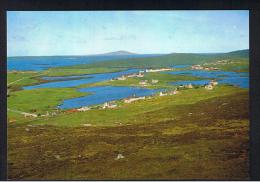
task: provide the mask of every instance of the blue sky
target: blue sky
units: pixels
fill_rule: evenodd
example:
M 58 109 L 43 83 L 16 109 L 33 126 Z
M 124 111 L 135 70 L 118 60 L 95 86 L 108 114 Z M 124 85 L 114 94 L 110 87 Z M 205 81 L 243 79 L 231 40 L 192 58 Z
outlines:
M 192 53 L 225 52 L 249 48 L 249 12 L 244 10 L 234 11 L 227 11 L 68 11 L 7 11 L 7 42 L 8 56 L 33 56 L 56 55 L 85 55 L 102 53 L 121 50 L 147 54 L 152 53 L 164 53 L 181 52 Z

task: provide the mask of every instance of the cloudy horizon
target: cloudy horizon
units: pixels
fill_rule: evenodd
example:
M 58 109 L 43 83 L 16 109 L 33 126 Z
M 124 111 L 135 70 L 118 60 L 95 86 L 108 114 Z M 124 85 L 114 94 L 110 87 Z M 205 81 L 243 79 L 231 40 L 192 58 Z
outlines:
M 122 50 L 142 54 L 164 54 L 176 52 L 181 53 L 208 53 L 227 52 L 249 48 L 249 12 L 246 10 L 227 10 L 223 11 L 51 11 L 7 11 L 7 53 L 8 57 L 15 56 L 44 56 L 67 55 L 87 55 L 100 54 Z

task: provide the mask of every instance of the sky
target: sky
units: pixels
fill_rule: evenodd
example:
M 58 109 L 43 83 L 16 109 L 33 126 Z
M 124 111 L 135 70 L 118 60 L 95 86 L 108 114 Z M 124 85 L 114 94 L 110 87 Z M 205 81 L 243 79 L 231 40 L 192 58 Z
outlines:
M 249 48 L 249 11 L 245 10 L 228 10 L 224 11 L 7 11 L 7 56 L 42 56 L 65 55 L 86 55 L 103 53 L 122 50 L 143 54 L 168 53 L 178 52 L 179 53 L 203 53 L 226 52 Z

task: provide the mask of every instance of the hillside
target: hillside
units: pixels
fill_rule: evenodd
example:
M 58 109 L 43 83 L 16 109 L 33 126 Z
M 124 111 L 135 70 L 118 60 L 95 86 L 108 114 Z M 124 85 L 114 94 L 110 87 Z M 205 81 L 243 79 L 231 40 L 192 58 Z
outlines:
M 132 58 L 102 62 L 95 63 L 86 65 L 80 65 L 81 68 L 106 67 L 112 67 L 137 68 L 158 67 L 166 67 L 175 65 L 188 64 L 201 64 L 207 62 L 214 62 L 218 60 L 226 59 L 239 60 L 248 60 L 249 58 L 249 50 L 238 50 L 240 51 L 236 51 L 225 53 L 206 54 L 186 53 L 175 53 L 166 55 L 162 55 L 153 57 L 137 58 Z

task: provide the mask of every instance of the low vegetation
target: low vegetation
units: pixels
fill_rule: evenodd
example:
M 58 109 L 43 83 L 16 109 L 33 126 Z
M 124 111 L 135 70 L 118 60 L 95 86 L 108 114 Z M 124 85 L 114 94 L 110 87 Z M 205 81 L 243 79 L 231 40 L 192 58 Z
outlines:
M 65 99 L 76 97 L 84 96 L 88 94 L 87 93 L 79 92 L 74 88 L 58 88 L 52 89 L 46 88 L 42 88 L 40 89 L 28 90 L 24 90 L 13 92 L 12 92 L 8 98 L 7 105 L 8 109 L 14 110 L 32 113 L 39 114 L 43 114 L 47 111 L 51 112 L 52 111 L 57 110 L 56 107 L 59 104 Z M 17 119 L 14 117 L 18 115 L 11 111 L 9 112 L 8 113 L 8 118 L 11 119 Z
M 61 126 L 39 125 L 38 121 L 29 124 L 19 125 L 9 125 L 9 139 L 8 156 L 9 179 L 16 180 L 22 179 L 26 180 L 39 179 L 51 180 L 56 179 L 68 180 L 75 179 L 88 180 L 129 179 L 177 179 L 189 179 L 244 180 L 248 178 L 248 91 L 234 91 L 221 95 L 220 92 L 213 97 L 204 98 L 198 94 L 196 101 L 179 101 L 174 104 L 172 99 L 167 106 L 163 107 L 154 105 L 147 106 L 145 110 L 132 110 L 131 106 L 127 106 L 134 117 L 118 115 L 111 110 L 101 111 L 97 116 L 102 117 L 101 112 L 110 117 L 94 122 L 95 126 L 87 126 L 75 125 L 76 115 L 65 117 L 55 122 Z M 89 114 L 85 113 L 84 122 L 90 122 Z M 115 160 L 119 154 L 124 155 L 123 159 Z M 102 121 L 106 124 L 112 123 L 110 127 L 102 126 Z M 145 105 L 140 102 L 135 104 L 136 107 Z M 110 122 L 115 119 L 123 124 Z M 48 124 L 54 124 L 55 120 L 47 121 Z M 73 122 L 75 127 L 63 127 L 71 125 Z M 138 119 L 143 123 L 133 120 Z
M 108 68 L 104 67 L 96 68 L 81 68 L 85 66 L 80 65 L 82 66 L 74 66 L 64 67 L 50 68 L 46 71 L 46 76 L 72 76 L 76 75 L 91 74 L 101 73 L 116 72 L 126 70 L 122 68 Z

